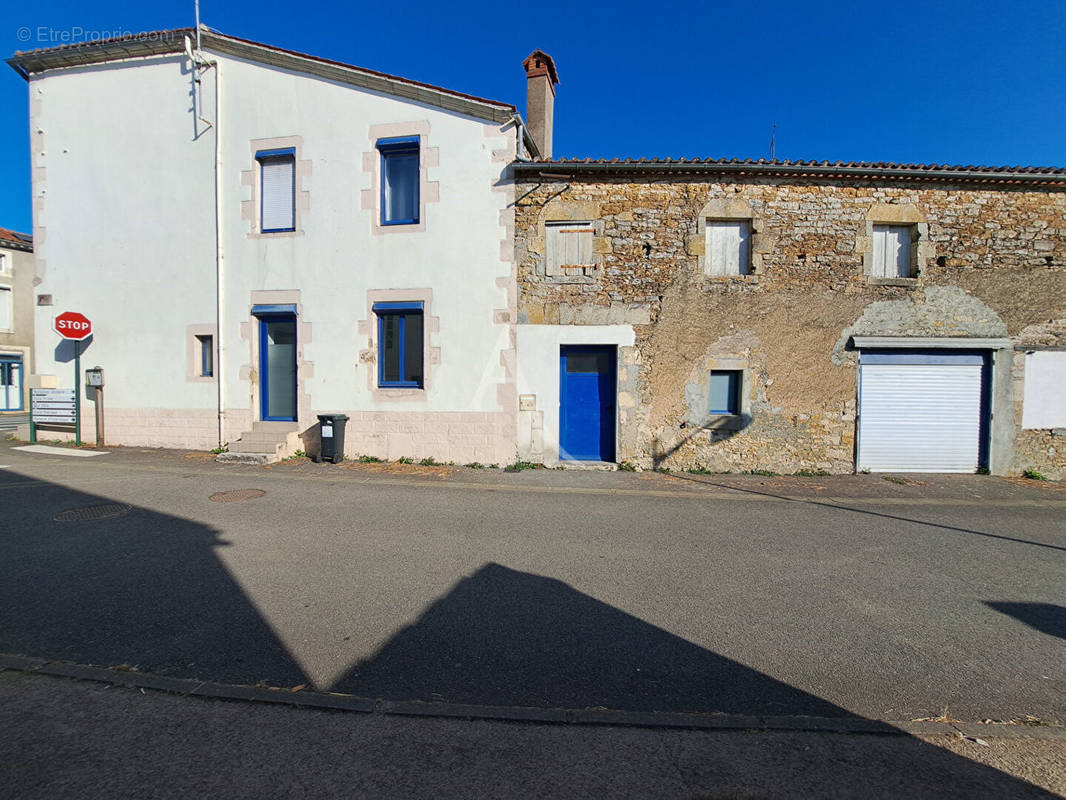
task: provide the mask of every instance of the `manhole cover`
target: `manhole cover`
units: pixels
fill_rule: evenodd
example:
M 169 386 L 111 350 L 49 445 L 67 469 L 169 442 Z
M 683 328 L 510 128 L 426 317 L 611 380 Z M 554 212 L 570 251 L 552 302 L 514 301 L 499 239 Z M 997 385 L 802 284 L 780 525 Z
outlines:
M 111 503 L 66 510 L 54 516 L 54 520 L 60 522 L 80 522 L 93 521 L 122 516 L 130 512 L 133 506 L 120 503 Z
M 265 495 L 265 491 L 257 489 L 238 489 L 240 490 L 223 491 L 217 492 L 211 495 L 209 499 L 214 502 L 225 503 L 239 502 L 258 498 Z

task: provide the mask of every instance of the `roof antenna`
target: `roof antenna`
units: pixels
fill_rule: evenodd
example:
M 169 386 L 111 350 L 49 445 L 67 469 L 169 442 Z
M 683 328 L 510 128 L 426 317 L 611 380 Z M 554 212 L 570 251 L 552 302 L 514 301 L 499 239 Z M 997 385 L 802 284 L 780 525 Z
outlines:
M 200 21 L 200 7 L 199 0 L 195 0 L 194 4 L 195 12 L 196 42 L 196 47 L 198 54 L 201 50 Z
M 772 123 L 771 135 L 770 140 L 770 160 L 773 161 L 775 160 L 775 141 L 776 123 Z

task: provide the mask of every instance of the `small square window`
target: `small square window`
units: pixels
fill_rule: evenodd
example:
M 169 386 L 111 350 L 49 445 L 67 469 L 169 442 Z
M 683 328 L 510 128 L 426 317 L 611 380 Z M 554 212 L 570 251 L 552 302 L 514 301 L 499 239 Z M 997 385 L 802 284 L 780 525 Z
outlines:
M 908 225 L 890 225 L 874 224 L 873 229 L 873 256 L 872 277 L 907 278 L 914 276 L 912 250 L 913 236 L 913 227 Z
M 260 167 L 260 233 L 290 232 L 295 230 L 295 149 L 290 149 L 257 152 L 256 159 Z
M 736 415 L 740 413 L 741 397 L 741 382 L 742 370 L 713 370 L 710 375 L 710 395 L 709 414 L 715 414 Z
M 419 223 L 419 211 L 420 157 L 418 137 L 391 138 L 377 141 L 377 148 L 381 154 L 381 225 L 415 224 Z
M 200 377 L 214 377 L 214 372 L 213 366 L 214 358 L 213 335 L 197 335 L 196 338 L 198 342 L 200 350 Z
M 751 273 L 751 257 L 750 253 L 751 225 L 750 220 L 706 220 L 705 274 L 717 276 L 746 275 Z
M 592 222 L 553 221 L 545 223 L 546 271 L 549 276 L 581 276 L 585 274 L 584 270 L 595 266 L 593 251 L 594 231 Z
M 383 387 L 399 387 L 422 388 L 424 371 L 423 307 L 421 302 L 411 303 L 376 303 L 373 309 L 378 318 L 378 355 L 379 365 L 378 386 Z

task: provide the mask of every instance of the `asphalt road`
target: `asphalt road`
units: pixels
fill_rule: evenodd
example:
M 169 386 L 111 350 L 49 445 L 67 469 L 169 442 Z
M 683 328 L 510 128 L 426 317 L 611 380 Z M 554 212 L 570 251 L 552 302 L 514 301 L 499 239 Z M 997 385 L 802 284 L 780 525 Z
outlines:
M 414 469 L 398 474 L 327 465 L 223 466 L 182 454 L 122 451 L 90 459 L 32 454 L 0 447 L 0 634 L 0 652 L 243 684 L 298 685 L 370 697 L 492 705 L 904 719 L 946 715 L 966 721 L 1030 717 L 1066 722 L 1066 493 L 970 475 L 900 486 L 873 476 L 815 479 L 704 478 L 614 473 L 494 473 Z M 57 514 L 108 503 L 133 506 L 120 516 L 84 521 L 56 521 Z M 211 502 L 213 492 L 257 488 L 266 495 L 242 502 Z
M 147 798 L 508 798 L 784 798 L 1045 798 L 1066 792 L 1066 740 L 989 737 L 987 746 L 950 736 L 924 737 L 778 732 L 661 730 L 624 727 L 547 725 L 352 714 L 195 699 L 34 675 L 0 673 L 0 775 L 3 797 L 15 800 L 116 797 Z

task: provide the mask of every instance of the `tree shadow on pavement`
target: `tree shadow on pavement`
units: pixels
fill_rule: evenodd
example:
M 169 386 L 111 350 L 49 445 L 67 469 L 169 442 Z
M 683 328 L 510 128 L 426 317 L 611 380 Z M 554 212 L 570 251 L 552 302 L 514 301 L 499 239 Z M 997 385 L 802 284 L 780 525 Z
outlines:
M 1066 607 L 1045 603 L 1019 602 L 986 602 L 985 605 L 1006 615 L 1011 616 L 1038 631 L 1059 638 L 1066 639 Z
M 0 472 L 0 496 L 8 510 L 0 521 L 0 652 L 107 666 L 126 665 L 154 673 L 239 683 L 263 680 L 286 687 L 305 682 L 303 674 L 215 553 L 227 544 L 213 528 L 136 506 L 119 516 L 79 522 L 78 517 L 98 516 L 101 511 L 78 512 L 116 502 L 4 470 Z M 72 521 L 55 521 L 54 516 L 68 511 Z

